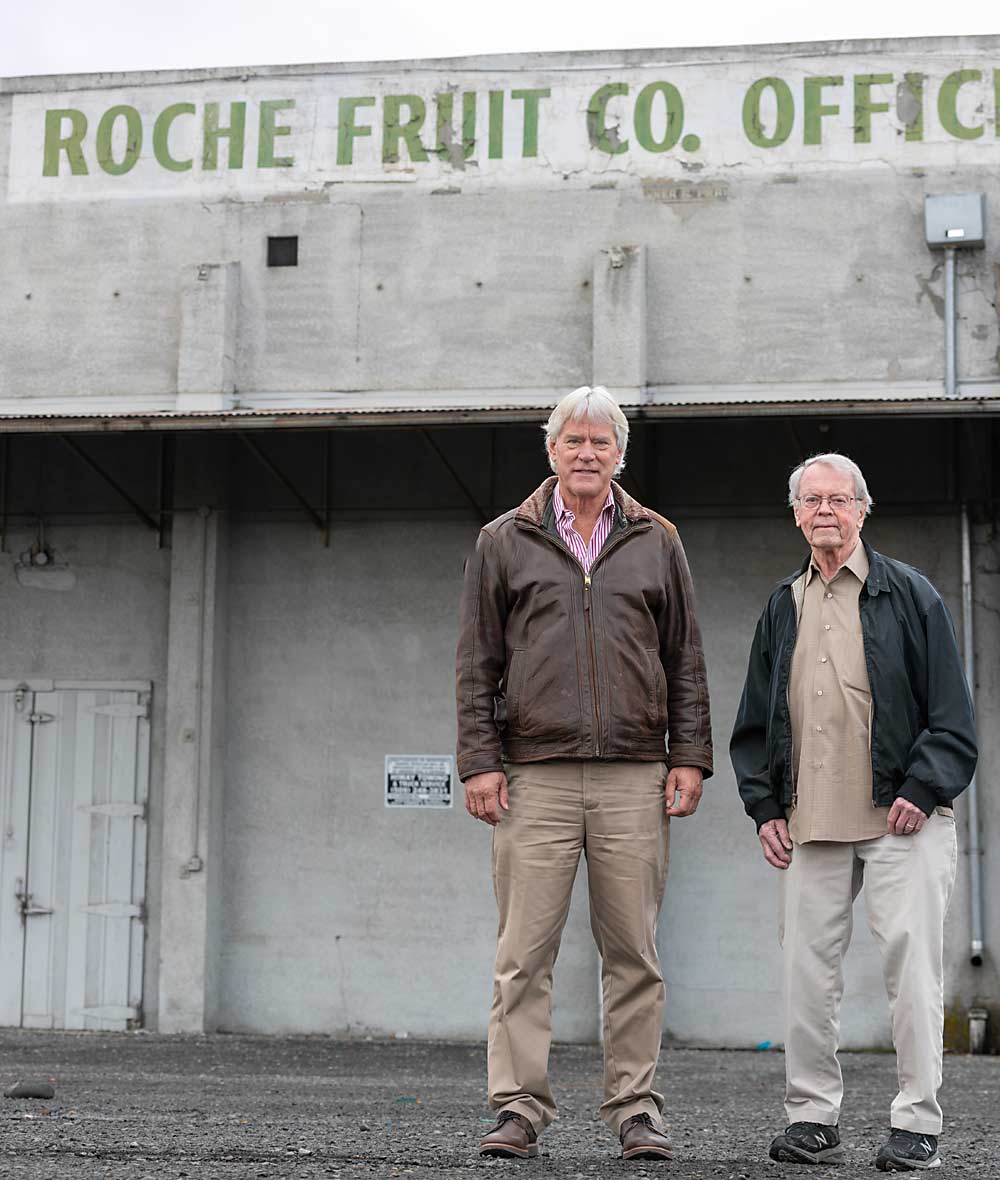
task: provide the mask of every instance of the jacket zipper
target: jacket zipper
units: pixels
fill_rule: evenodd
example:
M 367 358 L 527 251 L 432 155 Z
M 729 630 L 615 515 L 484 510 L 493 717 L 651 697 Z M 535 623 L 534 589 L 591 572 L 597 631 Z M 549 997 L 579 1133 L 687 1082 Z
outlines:
M 592 581 L 589 573 L 584 572 L 584 579 L 583 600 L 588 639 L 588 651 L 590 666 L 592 704 L 593 708 L 595 732 L 595 756 L 599 758 L 601 751 L 601 721 L 598 701 L 596 652 L 592 621 L 591 606 L 591 587 Z
M 525 526 L 536 530 L 548 541 L 564 553 L 583 574 L 583 601 L 588 640 L 588 653 L 591 682 L 591 691 L 595 730 L 595 757 L 600 757 L 601 747 L 602 722 L 598 698 L 596 644 L 593 632 L 591 608 L 591 594 L 592 578 L 591 574 L 583 570 L 578 560 L 568 547 L 560 539 L 554 538 L 542 527 L 532 522 L 524 521 Z M 610 537 L 591 567 L 591 571 L 618 544 L 629 534 L 624 532 L 617 537 Z

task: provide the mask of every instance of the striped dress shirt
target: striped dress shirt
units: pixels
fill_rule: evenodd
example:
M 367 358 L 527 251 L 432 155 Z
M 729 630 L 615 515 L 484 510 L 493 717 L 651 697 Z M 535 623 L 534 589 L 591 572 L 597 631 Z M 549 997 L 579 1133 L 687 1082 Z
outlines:
M 566 508 L 557 481 L 553 496 L 553 505 L 557 530 L 560 537 L 579 562 L 585 572 L 589 573 L 593 563 L 600 552 L 613 526 L 615 511 L 614 497 L 610 489 L 602 511 L 599 517 L 588 545 L 574 528 L 575 513 Z

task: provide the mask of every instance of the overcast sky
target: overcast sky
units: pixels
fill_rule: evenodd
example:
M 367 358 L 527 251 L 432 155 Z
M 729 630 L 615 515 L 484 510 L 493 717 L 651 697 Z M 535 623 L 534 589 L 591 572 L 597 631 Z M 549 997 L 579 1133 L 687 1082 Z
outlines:
M 613 0 L 603 3 L 533 0 L 327 0 L 39 0 L 0 0 L 0 76 L 214 66 L 353 61 L 573 49 L 648 48 L 881 37 L 932 36 L 997 32 L 1000 21 L 996 0 L 965 0 L 963 4 L 921 3 L 917 0 L 834 0 L 761 5 L 731 0 L 690 0 L 682 4 L 656 0 Z

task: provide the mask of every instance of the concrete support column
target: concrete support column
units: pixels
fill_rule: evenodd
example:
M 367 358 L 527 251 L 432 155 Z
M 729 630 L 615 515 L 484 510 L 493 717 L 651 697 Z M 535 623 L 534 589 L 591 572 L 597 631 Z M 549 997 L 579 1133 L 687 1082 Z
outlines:
M 643 401 L 647 382 L 646 363 L 646 251 L 644 246 L 613 246 L 598 253 L 595 257 L 593 283 L 593 384 L 606 386 L 620 401 Z
M 176 407 L 177 411 L 224 410 L 232 407 L 235 388 L 235 366 L 237 343 L 239 296 L 239 263 L 202 264 L 186 276 L 181 295 L 181 315 Z
M 226 592 L 227 541 L 224 523 L 217 512 L 204 508 L 195 513 L 179 513 L 174 517 L 168 642 L 164 780 L 159 993 L 159 1030 L 163 1032 L 197 1032 L 213 1030 L 216 1019 L 222 865 L 221 831 L 224 758 Z

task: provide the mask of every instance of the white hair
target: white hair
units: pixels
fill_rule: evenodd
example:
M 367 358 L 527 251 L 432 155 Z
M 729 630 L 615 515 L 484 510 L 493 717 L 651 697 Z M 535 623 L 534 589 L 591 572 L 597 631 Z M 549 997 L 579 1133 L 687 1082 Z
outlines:
M 815 465 L 827 466 L 843 474 L 849 475 L 853 478 L 855 498 L 865 506 L 865 515 L 869 514 L 874 503 L 869 493 L 864 476 L 857 464 L 846 456 L 835 452 L 812 455 L 793 470 L 789 478 L 788 503 L 791 507 L 798 498 L 802 476 L 807 469 Z
M 548 448 L 557 441 L 566 423 L 572 421 L 587 421 L 593 424 L 607 424 L 613 427 L 617 446 L 621 452 L 621 457 L 613 474 L 618 475 L 624 468 L 629 431 L 629 424 L 621 408 L 606 388 L 602 386 L 582 386 L 565 395 L 555 407 L 543 428 L 546 440 L 546 450 L 552 470 L 557 470 Z

